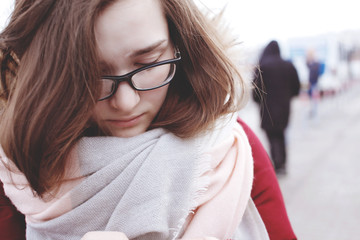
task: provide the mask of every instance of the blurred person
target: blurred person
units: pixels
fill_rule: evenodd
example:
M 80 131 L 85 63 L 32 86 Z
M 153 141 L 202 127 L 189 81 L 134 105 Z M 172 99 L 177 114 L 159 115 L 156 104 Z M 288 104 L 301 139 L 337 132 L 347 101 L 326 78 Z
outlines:
M 308 91 L 308 95 L 311 102 L 309 116 L 313 118 L 316 114 L 319 95 L 318 88 L 318 84 L 319 78 L 321 74 L 321 65 L 319 61 L 316 58 L 315 50 L 310 48 L 307 52 L 306 57 L 306 65 L 309 71 L 308 78 L 308 84 L 309 82 Z
M 287 155 L 286 150 L 285 131 L 288 125 L 290 112 L 291 99 L 299 94 L 300 88 L 300 83 L 297 71 L 292 63 L 283 59 L 280 54 L 280 50 L 278 42 L 273 40 L 265 47 L 259 60 L 259 66 L 255 69 L 253 99 L 260 104 L 261 128 L 265 131 L 270 147 L 271 158 L 273 161 L 275 171 L 279 174 L 286 172 L 286 159 Z
M 26 217 L 26 239 L 116 239 L 120 238 L 139 239 L 193 239 L 214 237 L 218 239 L 270 239 L 295 239 L 288 220 L 278 184 L 260 145 L 252 147 L 250 141 L 257 143 L 256 138 L 235 114 L 247 100 L 248 88 L 233 62 L 227 55 L 230 44 L 218 34 L 214 24 L 199 11 L 192 0 L 51 0 L 18 0 L 9 24 L 0 35 L 1 63 L 0 97 L 2 101 L 0 125 L 1 160 L 0 177 L 4 192 L 0 192 L 1 201 L 14 216 L 14 208 L 8 200 Z

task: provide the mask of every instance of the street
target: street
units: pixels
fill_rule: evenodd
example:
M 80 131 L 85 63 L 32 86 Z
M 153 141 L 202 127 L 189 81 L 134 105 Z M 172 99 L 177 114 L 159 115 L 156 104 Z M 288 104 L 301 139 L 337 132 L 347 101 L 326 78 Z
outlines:
M 305 95 L 298 97 L 292 101 L 292 112 L 287 134 L 288 166 L 286 175 L 278 177 L 285 201 L 288 213 L 295 232 L 299 240 L 348 240 L 359 239 L 360 233 L 360 179 L 359 175 L 360 169 L 360 81 L 354 81 L 349 87 L 333 96 L 328 96 L 318 101 L 315 116 L 310 116 L 310 109 L 313 105 Z M 269 149 L 265 136 L 259 126 L 258 109 L 256 103 L 250 102 L 244 110 L 240 111 L 240 115 L 253 129 L 263 143 L 266 149 Z

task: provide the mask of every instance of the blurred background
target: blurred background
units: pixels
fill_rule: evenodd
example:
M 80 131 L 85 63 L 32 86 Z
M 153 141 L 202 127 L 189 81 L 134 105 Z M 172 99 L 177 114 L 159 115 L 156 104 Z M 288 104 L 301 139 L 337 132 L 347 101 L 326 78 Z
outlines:
M 301 86 L 300 94 L 291 100 L 290 122 L 285 132 L 287 153 L 287 172 L 278 176 L 290 219 L 299 240 L 345 240 L 358 239 L 360 235 L 360 114 L 360 24 L 355 0 L 304 0 L 300 1 L 278 0 L 269 1 L 263 0 L 240 1 L 236 0 L 199 0 L 198 5 L 217 14 L 224 8 L 224 16 L 229 27 L 233 30 L 243 54 L 238 63 L 243 75 L 250 83 L 253 79 L 253 73 L 263 49 L 272 39 L 278 41 L 282 57 L 294 64 L 299 75 Z M 259 107 L 251 98 L 246 107 L 238 113 L 256 133 L 270 154 L 270 147 L 265 133 L 260 127 Z M 309 82 L 309 69 L 306 63 L 306 57 L 311 50 L 320 66 L 317 87 L 311 98 L 308 94 Z
M 216 14 L 224 10 L 225 22 L 235 35 L 241 50 L 241 57 L 237 63 L 244 77 L 251 83 L 254 70 L 262 50 L 271 40 L 279 41 L 282 57 L 295 65 L 301 84 L 300 94 L 292 100 L 289 126 L 286 130 L 287 164 L 286 174 L 277 175 L 283 193 L 289 216 L 299 240 L 346 240 L 358 239 L 360 235 L 360 179 L 358 175 L 360 171 L 360 26 L 358 18 L 358 8 L 355 0 L 304 0 L 300 1 L 278 0 L 253 0 L 249 1 L 231 0 L 195 0 L 200 7 Z M 265 135 L 260 126 L 259 106 L 251 100 L 239 114 L 252 128 L 269 152 L 269 144 Z M 307 93 L 309 86 L 309 70 L 306 64 L 306 56 L 309 51 L 313 52 L 321 67 L 316 93 L 312 99 Z M 0 0 L 0 30 L 6 25 L 13 5 L 13 0 Z

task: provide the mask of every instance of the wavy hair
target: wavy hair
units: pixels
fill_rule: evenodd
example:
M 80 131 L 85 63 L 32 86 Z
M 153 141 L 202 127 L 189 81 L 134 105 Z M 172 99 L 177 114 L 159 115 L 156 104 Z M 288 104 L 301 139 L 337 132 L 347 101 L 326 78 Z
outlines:
M 183 137 L 189 137 L 207 129 L 211 129 L 215 121 L 221 116 L 239 110 L 248 97 L 248 86 L 242 78 L 237 68 L 229 57 L 229 50 L 235 43 L 231 37 L 225 37 L 227 34 L 220 36 L 219 30 L 221 26 L 218 18 L 211 19 L 203 14 L 197 7 L 192 0 L 161 0 L 168 22 L 171 37 L 173 41 L 179 48 L 182 55 L 182 60 L 180 64 L 180 69 L 177 73 L 176 78 L 169 88 L 169 92 L 163 106 L 153 127 L 163 127 Z
M 0 93 L 2 104 L 0 123 L 0 144 L 7 156 L 26 177 L 35 194 L 42 196 L 46 193 L 57 189 L 65 173 L 69 152 L 77 141 L 93 128 L 92 114 L 97 98 L 98 80 L 100 76 L 99 60 L 94 31 L 94 24 L 99 13 L 116 0 L 17 0 L 9 24 L 0 35 L 0 74 L 1 78 Z M 150 128 L 163 127 L 181 137 L 191 137 L 211 127 L 216 119 L 225 114 L 236 111 L 245 98 L 246 86 L 235 66 L 227 56 L 227 44 L 222 40 L 213 24 L 202 14 L 191 0 L 160 0 L 168 21 L 171 39 L 179 48 L 182 54 L 182 60 L 175 78 L 169 87 L 167 98 L 158 115 Z M 240 98 L 236 95 L 240 88 Z

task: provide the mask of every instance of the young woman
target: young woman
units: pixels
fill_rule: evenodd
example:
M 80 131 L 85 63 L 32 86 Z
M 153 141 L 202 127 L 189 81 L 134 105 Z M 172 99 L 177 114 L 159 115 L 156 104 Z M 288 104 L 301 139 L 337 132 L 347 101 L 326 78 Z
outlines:
M 244 129 L 236 122 L 236 112 L 246 99 L 247 86 L 226 54 L 227 46 L 217 34 L 212 24 L 205 19 L 191 0 L 83 0 L 41 1 L 18 0 L 10 22 L 0 37 L 2 54 L 1 69 L 1 94 L 3 105 L 0 124 L 1 164 L 0 176 L 6 194 L 17 208 L 26 218 L 26 239 L 75 239 L 97 237 L 102 240 L 115 232 L 122 232 L 130 239 L 192 239 L 209 237 L 243 239 L 268 239 L 268 233 L 250 195 L 253 182 L 253 162 L 251 149 Z

